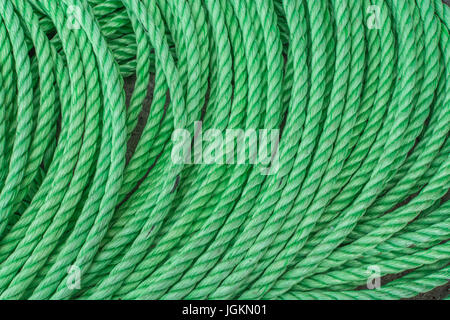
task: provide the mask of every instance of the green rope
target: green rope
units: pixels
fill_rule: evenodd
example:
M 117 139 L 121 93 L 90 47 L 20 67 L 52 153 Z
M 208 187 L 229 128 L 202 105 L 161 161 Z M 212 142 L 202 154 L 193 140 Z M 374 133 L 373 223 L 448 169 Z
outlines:
M 192 0 L 188 1 L 152 0 L 6 0 L 0 2 L 0 299 L 392 299 L 409 298 L 450 283 L 450 243 L 450 134 L 450 8 L 440 0 Z M 276 152 L 269 160 L 270 174 L 263 174 L 264 164 L 203 163 L 199 149 L 210 155 L 217 146 L 212 139 L 199 140 L 198 121 L 204 132 L 280 130 Z M 177 129 L 186 129 L 191 138 L 184 150 L 192 159 L 181 165 L 173 159 Z M 374 289 L 369 287 L 371 267 L 379 271 L 377 276 L 395 278 Z M 243 154 L 251 156 L 254 145 L 243 140 Z

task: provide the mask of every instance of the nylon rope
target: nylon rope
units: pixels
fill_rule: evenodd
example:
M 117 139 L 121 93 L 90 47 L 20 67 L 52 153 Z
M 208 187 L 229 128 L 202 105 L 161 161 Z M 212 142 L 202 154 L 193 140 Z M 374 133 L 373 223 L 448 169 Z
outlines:
M 0 13 L 0 299 L 406 299 L 450 283 L 450 202 L 448 198 L 450 181 L 450 8 L 440 0 L 157 0 L 1 0 Z M 173 160 L 174 132 L 186 129 L 192 139 L 184 150 L 196 158 L 198 147 L 209 152 L 215 148 L 212 142 L 199 142 L 196 124 L 201 120 L 203 131 L 262 130 L 280 132 L 275 154 L 269 160 L 270 174 L 263 174 L 264 164 L 180 163 Z M 369 269 L 376 266 L 380 277 L 397 275 L 377 289 L 366 288 Z M 79 287 L 72 288 L 74 270 L 79 272 Z M 251 144 L 244 144 L 244 154 L 251 154 Z

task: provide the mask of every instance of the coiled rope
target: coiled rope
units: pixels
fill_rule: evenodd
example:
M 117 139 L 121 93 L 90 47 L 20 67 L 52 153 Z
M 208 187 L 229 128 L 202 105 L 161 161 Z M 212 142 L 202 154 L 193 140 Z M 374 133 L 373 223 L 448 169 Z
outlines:
M 395 299 L 412 297 L 450 282 L 450 201 L 446 201 L 450 185 L 450 8 L 438 0 L 157 0 L 1 0 L 0 11 L 0 299 Z M 279 169 L 272 175 L 261 174 L 260 165 L 180 164 L 172 161 L 173 134 L 178 128 L 193 131 L 194 123 L 201 120 L 205 129 L 282 130 L 278 147 Z M 394 280 L 372 290 L 366 286 L 369 269 L 375 266 L 380 276 L 395 275 Z M 126 97 L 123 78 L 134 76 L 133 93 Z M 79 286 L 74 288 L 72 270 L 79 270 Z

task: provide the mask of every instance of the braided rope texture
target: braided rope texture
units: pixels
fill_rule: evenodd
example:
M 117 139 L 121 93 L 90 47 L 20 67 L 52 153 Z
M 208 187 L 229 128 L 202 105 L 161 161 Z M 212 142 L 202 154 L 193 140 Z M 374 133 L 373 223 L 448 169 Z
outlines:
M 450 283 L 450 163 L 450 8 L 440 0 L 61 0 L 0 0 L 0 299 L 396 299 L 413 297 Z M 263 175 L 262 164 L 180 163 L 173 161 L 174 133 L 180 128 L 197 137 L 196 125 L 201 121 L 204 130 L 278 130 L 277 169 Z M 373 272 L 395 279 L 371 289 Z M 127 95 L 123 78 L 135 79 Z M 197 151 L 199 138 L 189 139 L 189 147 Z M 251 144 L 244 144 L 244 153 L 251 154 Z M 207 150 L 215 147 L 205 141 Z

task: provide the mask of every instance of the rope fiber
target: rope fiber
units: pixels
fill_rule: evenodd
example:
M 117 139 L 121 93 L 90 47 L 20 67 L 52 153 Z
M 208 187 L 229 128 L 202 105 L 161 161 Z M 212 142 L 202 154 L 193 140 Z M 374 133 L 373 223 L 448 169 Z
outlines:
M 450 283 L 450 160 L 450 8 L 440 0 L 60 0 L 0 0 L 0 299 L 407 299 L 445 285 Z M 199 140 L 196 126 L 201 120 L 202 132 L 255 131 L 280 132 L 275 152 L 269 159 L 270 173 L 263 174 L 264 164 L 205 163 L 197 149 L 209 154 L 218 148 L 210 139 Z M 192 137 L 184 150 L 199 161 L 174 162 L 174 134 L 183 129 Z M 252 144 L 242 141 L 244 154 L 252 155 Z M 369 287 L 382 277 L 381 286 Z

